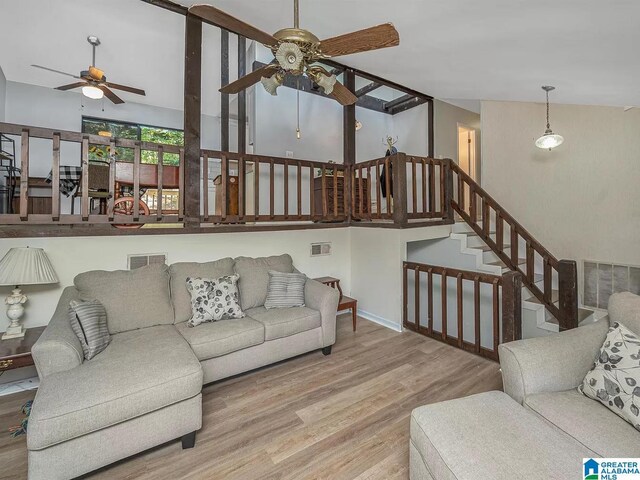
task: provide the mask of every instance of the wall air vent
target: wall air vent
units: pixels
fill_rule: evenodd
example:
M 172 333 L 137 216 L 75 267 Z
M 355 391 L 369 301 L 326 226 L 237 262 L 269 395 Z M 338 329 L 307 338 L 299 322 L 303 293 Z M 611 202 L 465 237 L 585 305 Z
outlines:
M 128 269 L 132 270 L 152 264 L 166 264 L 167 257 L 167 253 L 154 253 L 152 254 L 132 254 L 128 255 Z
M 320 256 L 331 255 L 332 248 L 330 242 L 325 242 L 321 243 L 311 243 L 311 257 Z
M 583 264 L 583 285 L 584 289 L 583 302 L 584 306 L 602 309 L 607 309 L 610 294 L 628 291 L 640 295 L 640 266 L 623 265 L 589 261 L 585 260 Z

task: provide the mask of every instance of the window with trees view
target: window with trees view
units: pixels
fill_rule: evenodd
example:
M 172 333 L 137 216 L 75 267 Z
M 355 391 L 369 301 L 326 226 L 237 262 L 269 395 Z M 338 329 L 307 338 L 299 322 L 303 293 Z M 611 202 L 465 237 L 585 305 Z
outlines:
M 184 146 L 184 134 L 182 130 L 144 125 L 140 124 L 87 117 L 82 118 L 82 132 L 109 137 L 145 141 L 163 144 Z M 101 145 L 90 145 L 89 154 L 89 160 L 95 162 L 108 162 L 110 158 L 115 158 L 116 161 L 133 162 L 135 152 L 130 148 L 118 147 L 112 156 L 109 146 Z M 147 164 L 157 164 L 158 160 L 157 152 L 142 149 L 141 156 L 141 162 Z M 163 158 L 163 165 L 179 165 L 179 154 L 164 153 Z

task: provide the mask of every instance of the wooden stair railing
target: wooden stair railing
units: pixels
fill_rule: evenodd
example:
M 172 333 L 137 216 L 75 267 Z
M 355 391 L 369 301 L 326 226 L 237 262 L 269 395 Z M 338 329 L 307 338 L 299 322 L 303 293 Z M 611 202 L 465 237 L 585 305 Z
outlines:
M 450 161 L 449 173 L 452 177 L 447 184 L 451 187 L 457 185 L 457 191 L 453 193 L 451 203 L 453 208 L 460 216 L 500 259 L 505 267 L 522 274 L 523 283 L 558 321 L 560 331 L 578 327 L 577 266 L 575 261 L 557 259 L 543 246 L 493 198 L 454 162 Z M 523 242 L 525 251 L 521 253 L 519 248 L 520 238 Z M 558 291 L 554 293 L 553 286 L 554 278 L 557 282 Z M 536 273 L 536 264 L 541 265 L 541 273 Z M 505 243 L 505 237 L 509 238 L 509 243 Z

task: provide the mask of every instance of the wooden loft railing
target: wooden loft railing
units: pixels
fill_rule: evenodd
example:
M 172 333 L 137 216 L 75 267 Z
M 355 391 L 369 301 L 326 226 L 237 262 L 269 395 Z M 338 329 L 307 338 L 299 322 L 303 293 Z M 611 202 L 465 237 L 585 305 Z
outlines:
M 455 163 L 450 161 L 452 177 L 449 182 L 457 188 L 451 188 L 452 198 L 451 203 L 453 208 L 460 216 L 500 259 L 503 267 L 523 274 L 523 283 L 558 321 L 561 330 L 578 327 L 577 269 L 576 261 L 558 260 L 543 246 L 492 197 Z
M 403 327 L 488 358 L 498 360 L 498 344 L 521 339 L 521 292 L 522 288 L 521 273 L 510 271 L 501 276 L 419 263 L 403 262 Z M 465 319 L 465 309 L 474 314 Z M 473 292 L 471 298 L 465 297 L 465 289 L 468 293 Z M 413 302 L 413 308 L 409 309 L 409 302 Z M 440 314 L 434 316 L 434 309 Z M 455 318 L 455 322 L 448 322 Z

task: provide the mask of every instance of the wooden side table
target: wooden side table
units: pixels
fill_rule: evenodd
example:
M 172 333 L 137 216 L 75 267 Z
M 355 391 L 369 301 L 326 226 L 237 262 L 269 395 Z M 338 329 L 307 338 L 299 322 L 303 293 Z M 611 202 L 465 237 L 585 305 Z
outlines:
M 17 338 L 5 340 L 0 340 L 0 372 L 28 366 L 34 365 L 33 359 L 31 353 L 31 349 L 46 327 L 42 326 L 33 328 L 26 329 L 25 336 L 21 338 Z
M 319 282 L 338 290 L 340 294 L 340 298 L 338 307 L 337 312 L 351 309 L 353 327 L 353 331 L 356 332 L 357 320 L 357 300 L 347 296 L 343 295 L 339 282 L 341 281 L 337 278 L 325 276 L 327 277 L 321 277 L 313 279 Z

